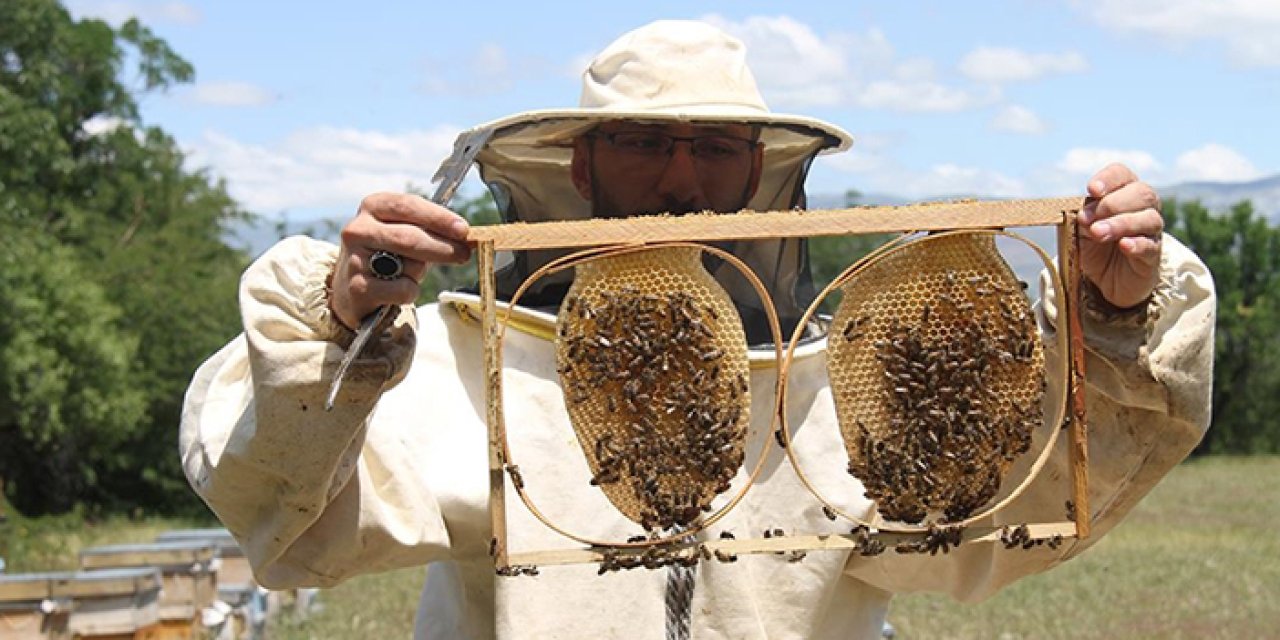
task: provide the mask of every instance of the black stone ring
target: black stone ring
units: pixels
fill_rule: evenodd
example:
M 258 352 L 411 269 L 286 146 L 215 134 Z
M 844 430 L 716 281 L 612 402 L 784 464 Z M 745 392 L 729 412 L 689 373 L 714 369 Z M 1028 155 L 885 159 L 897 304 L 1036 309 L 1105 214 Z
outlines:
M 403 260 L 401 256 L 387 251 L 379 250 L 373 253 L 369 262 L 369 267 L 372 275 L 378 279 L 387 280 L 394 280 L 400 277 L 403 273 Z

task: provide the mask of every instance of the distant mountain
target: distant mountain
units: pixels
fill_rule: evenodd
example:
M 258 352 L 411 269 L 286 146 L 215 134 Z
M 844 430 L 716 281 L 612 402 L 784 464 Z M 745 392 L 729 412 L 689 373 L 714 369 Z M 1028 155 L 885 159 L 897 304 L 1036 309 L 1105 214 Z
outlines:
M 230 246 L 244 250 L 249 256 L 258 257 L 282 238 L 294 235 L 307 235 L 311 237 L 336 243 L 339 237 L 339 233 L 346 220 L 324 218 L 312 220 L 296 220 L 286 217 L 273 217 L 263 216 L 254 223 L 237 223 L 227 230 L 223 237 L 224 242 Z
M 1236 183 L 1209 182 L 1192 182 L 1182 183 L 1157 189 L 1162 197 L 1172 197 L 1182 200 L 1200 200 L 1202 204 L 1212 211 L 1223 211 L 1243 200 L 1251 200 L 1255 211 L 1264 216 L 1274 223 L 1280 222 L 1280 174 L 1270 177 L 1248 182 Z

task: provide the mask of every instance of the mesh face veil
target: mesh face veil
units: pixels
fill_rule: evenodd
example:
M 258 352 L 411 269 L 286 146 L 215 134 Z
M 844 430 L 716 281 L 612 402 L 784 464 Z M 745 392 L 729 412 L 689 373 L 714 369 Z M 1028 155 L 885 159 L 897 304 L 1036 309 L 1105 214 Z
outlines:
M 771 112 L 764 104 L 748 67 L 743 43 L 707 24 L 688 21 L 659 21 L 624 35 L 602 52 L 583 74 L 583 90 L 579 108 L 525 112 L 475 128 L 493 130 L 492 138 L 476 158 L 481 178 L 491 191 L 506 222 L 537 222 L 591 218 L 591 203 L 579 195 L 569 175 L 574 139 L 605 122 L 620 121 L 656 124 L 745 125 L 757 130 L 763 150 L 761 176 L 755 195 L 743 206 L 758 211 L 791 209 L 805 204 L 803 185 L 810 164 L 817 154 L 845 150 L 852 138 L 840 128 L 815 119 Z M 730 243 L 721 247 L 744 261 L 767 286 L 785 328 L 795 324 L 813 296 L 805 241 L 789 239 Z M 769 341 L 763 310 L 742 275 L 712 259 L 706 266 L 729 294 L 743 319 L 749 343 Z M 531 251 L 497 256 L 498 296 L 508 299 L 529 275 L 565 252 Z M 528 306 L 555 306 L 561 302 L 573 276 L 567 272 L 539 281 L 523 298 Z

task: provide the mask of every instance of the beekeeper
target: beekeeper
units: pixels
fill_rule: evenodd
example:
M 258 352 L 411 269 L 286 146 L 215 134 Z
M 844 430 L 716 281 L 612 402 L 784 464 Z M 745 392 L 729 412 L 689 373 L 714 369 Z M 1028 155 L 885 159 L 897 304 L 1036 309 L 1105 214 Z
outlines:
M 798 564 L 773 554 L 743 556 L 736 563 L 705 562 L 692 570 L 632 570 L 597 575 L 596 565 L 545 566 L 538 576 L 496 577 L 492 561 L 482 348 L 477 296 L 453 292 L 415 311 L 418 284 L 433 265 L 468 261 L 467 222 L 449 210 L 409 194 L 368 195 L 342 233 L 340 246 L 305 238 L 286 239 L 260 257 L 243 276 L 240 297 L 245 331 L 203 364 L 188 389 L 181 429 L 181 455 L 191 484 L 244 547 L 260 583 L 271 588 L 330 586 L 357 574 L 427 565 L 416 625 L 419 638 L 653 638 L 676 637 L 772 638 L 865 638 L 879 635 L 893 593 L 929 590 L 972 601 L 1078 554 L 1109 530 L 1200 440 L 1209 420 L 1215 298 L 1209 272 L 1191 252 L 1164 233 L 1156 193 L 1124 166 L 1111 165 L 1089 179 L 1084 268 L 1089 284 L 1086 317 L 1093 537 L 1053 549 L 1007 550 L 998 544 L 968 543 L 944 556 L 814 552 Z M 579 108 L 524 113 L 483 125 L 494 132 L 477 164 L 507 220 L 533 221 L 671 212 L 790 209 L 805 204 L 804 178 L 815 155 L 848 149 L 852 139 L 842 128 L 810 118 L 772 113 L 761 99 L 740 42 L 703 23 L 663 21 L 629 32 L 603 51 L 585 71 Z M 524 296 L 505 339 L 505 403 L 511 452 L 545 515 L 583 535 L 620 541 L 638 532 L 638 526 L 617 515 L 593 487 L 567 417 L 555 370 L 554 313 L 569 282 L 550 277 Z M 816 335 L 797 350 L 790 372 L 788 414 L 804 437 L 795 441 L 797 456 L 822 462 L 806 470 L 816 483 L 853 487 L 838 496 L 843 507 L 870 519 L 873 508 L 848 475 L 825 369 L 825 342 Z M 738 506 L 701 537 L 728 531 L 748 537 L 775 526 L 801 532 L 847 531 L 829 520 L 775 446 L 758 480 Z M 784 325 L 794 326 L 813 294 L 802 240 L 738 242 L 730 246 L 768 285 Z M 1019 499 L 990 518 L 987 524 L 1062 521 L 1069 472 L 1061 441 L 1045 469 Z M 399 315 L 358 360 L 333 412 L 322 410 L 334 371 L 361 318 L 387 304 L 399 305 Z M 575 546 L 507 498 L 512 548 L 541 549 Z M 710 266 L 738 307 L 752 345 L 769 341 L 756 297 L 731 270 Z M 777 370 L 772 347 L 752 352 L 753 425 L 768 424 Z M 499 294 L 506 295 L 553 254 L 529 252 L 504 257 L 498 266 Z M 1046 288 L 1035 312 L 1047 332 L 1058 322 L 1052 291 Z

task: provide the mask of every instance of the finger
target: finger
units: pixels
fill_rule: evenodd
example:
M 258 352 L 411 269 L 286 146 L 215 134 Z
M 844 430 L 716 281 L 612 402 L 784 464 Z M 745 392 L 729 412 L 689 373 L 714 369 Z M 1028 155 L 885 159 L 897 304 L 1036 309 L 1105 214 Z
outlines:
M 1153 188 L 1144 182 L 1138 181 L 1126 185 L 1110 193 L 1096 202 L 1095 207 L 1095 220 L 1101 220 L 1115 215 L 1149 209 L 1160 210 L 1161 204 L 1159 197 Z
M 368 216 L 359 216 L 342 230 L 342 241 L 354 253 L 369 254 L 377 250 L 383 250 L 428 264 L 441 263 L 464 263 L 470 258 L 470 247 L 464 242 L 406 223 L 387 223 Z
M 416 195 L 392 193 L 377 193 L 366 197 L 360 204 L 359 214 L 367 214 L 382 222 L 414 225 L 454 240 L 465 241 L 469 230 L 469 225 L 465 219 L 444 207 L 428 201 Z
M 1100 242 L 1113 242 L 1121 239 L 1139 237 L 1150 239 L 1159 238 L 1163 230 L 1163 217 L 1156 209 L 1145 209 L 1144 210 L 1114 215 L 1094 222 L 1088 226 L 1088 233 L 1093 240 Z
M 350 291 L 353 301 L 358 301 L 356 310 L 362 317 L 379 306 L 407 304 L 416 301 L 421 288 L 413 279 L 405 277 L 388 280 L 377 278 L 363 271 L 351 277 L 349 284 Z
M 401 277 L 409 279 L 415 283 L 420 285 L 425 276 L 430 264 L 407 256 L 401 255 L 402 263 L 402 268 Z
M 1094 174 L 1087 183 L 1087 192 L 1090 197 L 1100 198 L 1138 180 L 1136 174 L 1125 165 L 1118 163 L 1112 163 Z
M 1122 239 L 1117 243 L 1122 253 L 1133 261 L 1151 268 L 1157 267 L 1159 263 L 1161 254 L 1161 246 L 1158 238 L 1142 237 L 1129 237 Z

